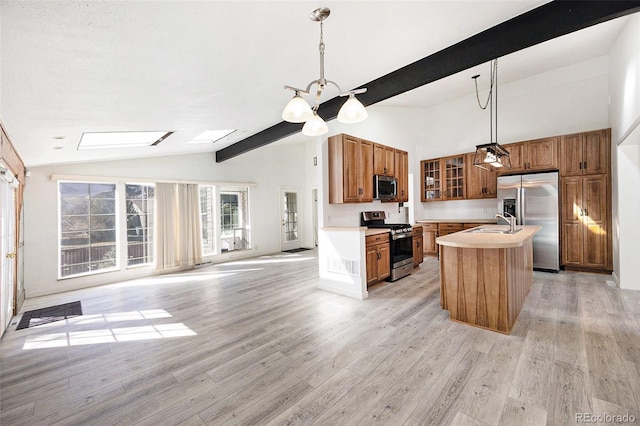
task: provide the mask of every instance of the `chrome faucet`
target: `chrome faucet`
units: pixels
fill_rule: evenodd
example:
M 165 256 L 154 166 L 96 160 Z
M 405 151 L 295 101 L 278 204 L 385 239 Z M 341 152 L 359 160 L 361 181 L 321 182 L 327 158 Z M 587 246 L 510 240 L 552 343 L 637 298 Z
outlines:
M 509 215 L 507 217 L 499 213 L 494 216 L 497 218 L 501 218 L 509 223 L 510 229 L 509 228 L 509 233 L 515 233 L 516 231 L 516 218 L 508 212 L 504 212 L 505 215 Z

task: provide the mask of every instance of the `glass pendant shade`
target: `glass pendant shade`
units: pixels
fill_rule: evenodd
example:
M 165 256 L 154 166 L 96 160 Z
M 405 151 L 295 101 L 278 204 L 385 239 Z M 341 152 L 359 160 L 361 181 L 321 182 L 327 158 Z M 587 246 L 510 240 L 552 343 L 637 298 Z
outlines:
M 339 122 L 346 123 L 356 123 L 364 120 L 367 118 L 368 114 L 363 104 L 351 93 L 347 101 L 343 105 L 339 111 L 337 118 Z
M 313 113 L 308 103 L 296 92 L 294 96 L 288 103 L 283 111 L 282 116 L 283 120 L 293 123 L 300 123 L 305 122 L 312 118 L 314 114 Z
M 328 127 L 324 120 L 317 114 L 313 114 L 312 118 L 306 121 L 302 129 L 302 133 L 307 136 L 320 136 L 328 132 Z

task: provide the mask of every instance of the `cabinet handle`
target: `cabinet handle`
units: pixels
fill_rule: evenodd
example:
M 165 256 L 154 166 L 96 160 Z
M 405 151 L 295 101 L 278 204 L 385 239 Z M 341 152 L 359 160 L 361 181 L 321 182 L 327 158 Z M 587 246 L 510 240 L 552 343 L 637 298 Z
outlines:
M 583 162 L 580 162 L 579 165 L 579 169 L 582 170 L 583 168 Z
M 585 169 L 586 171 L 587 167 L 587 162 L 586 161 L 582 164 L 584 164 L 583 169 Z
M 588 212 L 587 209 L 584 209 L 584 216 L 588 216 Z

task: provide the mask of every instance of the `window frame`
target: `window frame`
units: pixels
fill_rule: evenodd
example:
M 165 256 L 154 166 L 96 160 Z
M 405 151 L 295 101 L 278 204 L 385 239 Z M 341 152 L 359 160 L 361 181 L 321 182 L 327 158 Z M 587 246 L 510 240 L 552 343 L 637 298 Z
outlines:
M 155 183 L 151 183 L 123 182 L 125 210 L 123 215 L 124 217 L 124 247 L 123 254 L 126 269 L 143 267 L 148 266 L 153 266 L 155 263 L 155 217 L 156 213 L 155 188 Z M 150 187 L 154 188 L 154 195 L 151 200 L 152 208 L 151 210 L 152 222 L 151 226 L 148 225 L 144 228 L 150 231 L 150 241 L 146 241 L 147 245 L 149 245 L 147 258 L 151 259 L 143 263 L 129 264 L 129 227 L 128 221 L 129 215 L 128 206 L 129 200 L 127 190 L 127 186 L 133 186 Z M 148 205 L 149 201 L 148 196 L 145 199 Z M 144 216 L 150 216 L 147 211 Z M 145 191 L 148 193 L 148 189 Z
M 120 207 L 118 186 L 118 182 L 106 181 L 58 180 L 57 185 L 58 219 L 57 252 L 57 275 L 59 280 L 88 276 L 119 271 L 121 269 L 120 254 L 121 254 L 120 247 L 121 241 L 119 229 L 119 225 L 120 215 L 119 211 Z M 65 184 L 82 184 L 90 186 L 93 185 L 113 185 L 114 189 L 114 239 L 115 253 L 114 257 L 115 263 L 113 267 L 104 268 L 66 275 L 63 275 L 63 258 L 62 254 L 63 248 L 62 240 L 63 232 L 63 207 L 61 186 Z M 89 212 L 89 225 L 88 232 L 91 233 L 91 215 Z M 91 245 L 87 246 L 91 251 Z M 91 264 L 91 260 L 89 260 L 89 265 Z

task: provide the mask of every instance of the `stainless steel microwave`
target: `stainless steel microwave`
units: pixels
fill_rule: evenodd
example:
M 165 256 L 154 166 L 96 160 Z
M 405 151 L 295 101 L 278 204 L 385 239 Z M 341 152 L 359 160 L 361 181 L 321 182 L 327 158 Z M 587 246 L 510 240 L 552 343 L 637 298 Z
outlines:
M 397 179 L 393 177 L 381 175 L 374 175 L 374 199 L 385 200 L 391 200 L 397 198 Z

